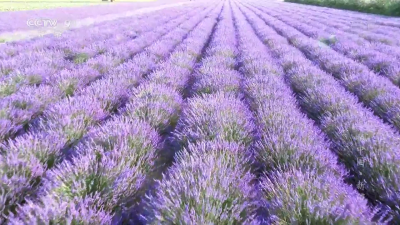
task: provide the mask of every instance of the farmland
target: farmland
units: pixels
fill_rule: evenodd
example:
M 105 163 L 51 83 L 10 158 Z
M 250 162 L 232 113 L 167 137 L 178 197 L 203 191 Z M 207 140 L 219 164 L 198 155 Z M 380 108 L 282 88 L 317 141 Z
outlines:
M 124 15 L 63 30 L 62 36 L 29 37 L 0 44 L 0 224 L 254 224 L 360 224 L 400 224 L 400 32 L 400 19 L 273 1 L 247 0 L 203 0 L 190 2 L 159 2 L 138 4 L 131 7 L 115 5 L 108 9 L 91 6 L 94 11 L 80 10 L 62 13 L 63 8 L 43 11 L 43 17 L 60 21 L 85 19 L 97 16 Z M 27 28 L 21 25 L 38 15 L 40 11 L 0 13 L 0 21 L 13 17 L 16 21 L 0 26 L 0 33 L 24 32 L 41 28 Z M 143 13 L 130 13 L 143 9 Z

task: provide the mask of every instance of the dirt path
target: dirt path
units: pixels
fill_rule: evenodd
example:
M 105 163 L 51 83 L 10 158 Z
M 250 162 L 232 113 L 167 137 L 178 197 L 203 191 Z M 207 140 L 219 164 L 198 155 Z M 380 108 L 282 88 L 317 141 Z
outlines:
M 195 2 L 188 1 L 184 1 L 186 2 L 181 2 L 170 4 L 153 7 L 148 7 L 135 10 L 131 11 L 127 11 L 122 13 L 111 14 L 93 17 L 89 17 L 84 19 L 68 21 L 51 28 L 41 28 L 32 30 L 28 30 L 16 31 L 0 33 L 0 42 L 6 43 L 7 42 L 17 41 L 30 39 L 41 36 L 49 34 L 53 34 L 56 36 L 60 36 L 64 32 L 68 30 L 73 29 L 80 28 L 93 25 L 122 18 L 130 17 L 136 15 L 152 12 L 168 8 L 176 7 L 184 5 L 192 4 Z

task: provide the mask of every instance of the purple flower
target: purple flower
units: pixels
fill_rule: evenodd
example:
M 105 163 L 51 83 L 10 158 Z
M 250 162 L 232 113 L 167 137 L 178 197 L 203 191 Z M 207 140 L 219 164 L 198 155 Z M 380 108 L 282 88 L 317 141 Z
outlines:
M 343 184 L 343 182 L 334 175 L 327 173 L 320 175 L 314 172 L 302 172 L 294 170 L 283 172 L 276 171 L 267 174 L 261 183 L 261 186 L 265 197 L 268 201 L 268 209 L 271 215 L 271 219 L 273 223 L 298 223 L 333 224 L 337 223 L 350 224 L 375 224 L 371 222 L 373 215 L 367 204 L 367 200 L 349 186 Z
M 94 203 L 99 200 L 98 195 L 92 198 L 88 197 L 84 198 L 74 198 L 73 200 L 65 201 L 55 196 L 41 198 L 39 202 L 34 202 L 29 200 L 20 208 L 18 208 L 17 213 L 9 218 L 9 223 L 18 225 L 27 224 L 78 224 L 97 225 L 110 224 L 113 216 L 108 212 L 102 209 L 98 209 L 93 206 Z
M 129 103 L 126 107 L 126 113 L 129 117 L 134 118 L 138 118 L 142 120 L 146 121 L 159 131 L 163 132 L 169 127 L 174 127 L 176 124 L 179 118 L 183 101 L 179 93 L 168 87 L 164 85 L 153 84 L 149 83 L 139 87 L 134 93 Z
M 210 94 L 215 93 L 220 91 L 226 93 L 231 93 L 235 96 L 238 96 L 241 90 L 241 75 L 235 71 L 232 70 L 218 69 L 215 70 L 211 69 L 209 70 L 200 70 L 200 74 L 197 75 L 198 79 L 194 85 L 194 90 L 199 94 Z
M 187 107 L 184 111 L 181 119 L 178 124 L 176 135 L 179 140 L 184 146 L 188 144 L 188 142 L 195 142 L 205 140 L 221 140 L 237 142 L 246 146 L 246 147 L 252 142 L 253 138 L 252 132 L 254 131 L 255 126 L 251 121 L 252 115 L 244 103 L 232 96 L 221 93 L 211 94 L 203 97 L 196 97 L 192 99 L 189 99 Z
M 45 130 L 49 129 L 64 135 L 67 140 L 68 140 L 67 145 L 70 144 L 83 137 L 89 127 L 93 125 L 105 116 L 101 103 L 94 98 L 94 96 L 86 96 L 82 95 L 84 96 L 73 97 L 59 102 L 49 107 L 44 113 L 45 117 L 42 121 L 41 128 Z
M 259 224 L 255 218 L 256 211 L 261 204 L 258 198 L 258 193 L 251 183 L 254 177 L 249 171 L 249 162 L 247 157 L 245 156 L 243 147 L 236 144 L 223 142 L 200 142 L 197 144 L 191 144 L 184 150 L 177 155 L 175 164 L 168 171 L 168 172 L 158 184 L 154 195 L 148 196 L 146 200 L 147 208 L 150 212 L 145 218 L 149 224 L 169 223 L 180 224 Z

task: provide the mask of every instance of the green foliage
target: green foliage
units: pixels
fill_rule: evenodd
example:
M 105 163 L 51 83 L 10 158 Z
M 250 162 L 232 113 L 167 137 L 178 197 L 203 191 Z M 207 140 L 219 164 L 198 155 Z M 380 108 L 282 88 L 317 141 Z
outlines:
M 73 60 L 76 64 L 80 64 L 84 63 L 89 59 L 89 55 L 88 55 L 84 53 L 77 53 L 79 54 L 75 55 Z
M 284 0 L 287 2 L 292 2 L 297 3 L 314 5 L 330 7 L 334 8 L 351 10 L 356 11 L 371 13 L 380 14 L 390 16 L 400 16 L 400 0 Z

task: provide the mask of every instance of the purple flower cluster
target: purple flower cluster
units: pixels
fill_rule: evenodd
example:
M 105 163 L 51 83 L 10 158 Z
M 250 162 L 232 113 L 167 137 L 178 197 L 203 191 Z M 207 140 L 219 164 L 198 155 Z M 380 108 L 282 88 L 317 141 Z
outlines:
M 190 33 L 186 39 L 180 44 L 170 56 L 168 60 L 163 63 L 157 70 L 148 76 L 149 80 L 157 84 L 163 84 L 174 90 L 179 92 L 182 95 L 187 95 L 188 87 L 194 78 L 192 75 L 193 71 L 193 67 L 195 67 L 197 60 L 201 57 L 202 51 L 207 42 L 207 37 L 211 36 L 215 22 L 215 18 L 206 18 L 196 29 L 195 31 Z
M 234 142 L 249 147 L 253 139 L 254 125 L 251 120 L 252 114 L 247 107 L 237 96 L 240 92 L 241 76 L 237 71 L 231 70 L 235 65 L 235 59 L 237 54 L 235 33 L 235 29 L 232 22 L 232 14 L 225 8 L 222 14 L 223 19 L 219 23 L 206 51 L 206 56 L 201 62 L 202 64 L 196 72 L 196 81 L 194 85 L 194 90 L 197 96 L 188 100 L 187 107 L 184 111 L 177 128 L 177 137 L 183 146 L 200 141 L 225 140 L 223 141 Z M 208 62 L 221 62 L 217 64 L 210 63 Z M 227 80 L 231 80 L 231 82 L 224 82 Z
M 310 6 L 305 6 L 297 4 L 296 3 L 296 7 L 301 8 L 305 8 L 309 11 L 314 12 L 322 12 L 329 16 L 334 17 L 340 17 L 348 20 L 349 21 L 353 21 L 362 22 L 370 24 L 379 25 L 383 26 L 386 29 L 393 29 L 399 31 L 400 31 L 400 21 L 398 18 L 392 17 L 384 17 L 377 15 L 369 14 L 365 14 L 352 11 L 344 10 L 339 10 L 331 8 L 320 7 Z
M 160 78 L 167 81 L 167 74 L 163 73 L 165 68 L 172 61 L 177 59 L 173 58 L 181 54 L 179 53 L 185 53 L 180 50 L 185 43 L 179 44 L 184 38 L 184 42 L 191 42 L 197 39 L 203 40 L 203 42 L 199 42 L 200 46 L 205 44 L 205 40 L 212 27 L 212 22 L 203 18 L 209 13 L 216 15 L 215 9 L 210 12 L 208 11 L 198 15 L 180 26 L 170 33 L 165 36 L 158 42 L 146 49 L 150 57 L 159 58 L 165 58 L 170 55 L 166 61 L 157 66 L 154 72 L 149 75 L 149 79 L 138 88 L 132 92 L 128 104 L 123 111 L 130 116 L 136 117 L 148 122 L 151 126 L 157 129 L 160 133 L 164 133 L 170 128 L 174 128 L 177 123 L 181 113 L 181 108 L 183 104 L 181 93 L 174 86 L 167 83 L 158 83 Z M 187 82 L 190 74 L 184 73 L 178 77 L 175 73 L 176 79 L 180 77 Z M 202 37 L 198 37 L 201 32 L 205 32 Z M 177 66 L 168 69 L 181 68 Z M 159 78 L 154 80 L 155 76 Z M 188 83 L 184 83 L 183 87 Z M 190 30 L 191 32 L 187 35 Z
M 267 9 L 261 7 L 261 10 L 255 9 L 256 13 L 266 21 L 266 23 L 275 29 L 289 40 L 292 45 L 298 48 L 310 59 L 317 64 L 324 70 L 340 80 L 342 85 L 349 91 L 357 95 L 361 102 L 368 106 L 380 117 L 400 130 L 400 89 L 385 78 L 377 75 L 364 66 L 336 52 L 328 47 L 322 47 L 320 42 L 308 37 L 294 28 L 278 20 L 266 13 Z
M 0 100 L 0 104 L 5 106 L 3 108 L 3 113 L 4 124 L 10 124 L 5 128 L 1 127 L 0 140 L 5 140 L 10 136 L 15 135 L 24 125 L 28 124 L 42 114 L 49 104 L 66 97 L 89 92 L 95 94 L 96 90 L 102 92 L 103 88 L 95 88 L 110 82 L 104 80 L 94 84 L 86 90 L 82 91 L 86 86 L 101 77 L 106 78 L 119 74 L 114 78 L 121 81 L 120 78 L 135 77 L 131 75 L 133 71 L 139 69 L 137 62 L 141 62 L 141 65 L 148 66 L 142 62 L 149 62 L 148 55 L 142 55 L 132 59 L 132 62 L 128 61 L 126 63 L 120 64 L 123 61 L 130 59 L 131 55 L 139 52 L 166 33 L 195 14 L 195 11 L 189 14 L 185 13 L 174 20 L 168 21 L 176 16 L 177 11 L 173 11 L 161 18 L 165 25 L 158 28 L 154 28 L 160 23 L 158 16 L 148 21 L 149 25 L 146 29 L 142 29 L 143 34 L 136 39 L 121 42 L 130 53 L 123 58 L 112 53 L 115 46 L 111 45 L 101 54 L 90 58 L 83 64 L 79 64 L 68 69 L 64 69 L 45 79 L 47 84 L 50 88 L 49 93 L 42 92 L 41 84 L 38 88 L 31 86 L 21 87 L 19 91 Z M 18 104 L 18 99 L 24 99 L 28 107 L 20 109 L 13 106 Z M 33 97 L 36 96 L 35 92 L 39 92 L 40 99 L 37 100 Z M 130 28 L 123 26 L 121 32 Z M 80 46 L 74 54 L 79 55 Z M 13 86 L 7 89 L 14 90 Z M 111 89 L 108 89 L 112 95 Z M 119 65 L 117 68 L 112 68 Z M 131 85 L 131 82 L 126 83 Z
M 250 172 L 250 159 L 248 155 L 248 148 L 252 141 L 253 137 L 254 126 L 251 121 L 251 113 L 243 102 L 229 93 L 236 90 L 225 87 L 222 76 L 228 76 L 233 73 L 229 71 L 229 62 L 236 57 L 235 41 L 235 32 L 232 22 L 232 15 L 229 4 L 225 2 L 215 31 L 205 52 L 206 57 L 201 60 L 201 65 L 195 72 L 196 76 L 194 85 L 197 95 L 189 100 L 177 125 L 176 137 L 185 148 L 176 155 L 174 164 L 157 184 L 155 193 L 147 197 L 146 205 L 149 212 L 143 217 L 148 224 L 260 224 L 256 218 L 256 212 L 259 207 L 258 193 L 252 183 L 255 178 Z M 219 84 L 210 82 L 214 75 L 221 76 Z M 208 64 L 212 59 L 220 60 L 221 64 Z M 202 91 L 212 85 L 209 92 Z M 238 79 L 240 74 L 235 74 Z M 225 68 L 227 73 L 223 73 Z
M 90 133 L 88 143 L 77 148 L 77 155 L 70 161 L 65 161 L 54 170 L 50 170 L 46 176 L 46 195 L 53 195 L 58 198 L 67 199 L 64 202 L 72 201 L 74 197 L 85 198 L 86 196 L 93 197 L 97 196 L 97 200 L 93 204 L 96 208 L 103 209 L 108 212 L 114 212 L 126 207 L 126 204 L 136 196 L 144 182 L 145 175 L 150 171 L 156 158 L 156 150 L 159 140 L 158 134 L 147 124 L 130 117 L 120 117 L 108 122 L 101 127 L 94 129 Z M 30 207 L 25 205 L 23 208 Z
M 274 7 L 274 11 L 277 10 L 283 13 L 291 12 L 299 15 L 303 15 L 311 18 L 330 19 L 328 20 L 319 20 L 320 23 L 328 25 L 326 28 L 330 28 L 329 27 L 331 23 L 335 28 L 339 28 L 349 33 L 358 34 L 363 38 L 367 40 L 372 42 L 376 42 L 384 44 L 391 46 L 396 46 L 399 42 L 395 37 L 400 31 L 400 29 L 389 25 L 382 25 L 369 18 L 367 19 L 358 19 L 350 16 L 344 15 L 334 15 L 330 14 L 325 11 L 313 10 L 309 8 L 296 7 L 292 7 L 292 5 L 283 4 L 278 7 Z M 261 4 L 264 6 L 268 7 L 269 4 Z
M 47 157 L 51 157 L 54 162 L 51 163 L 52 166 L 61 160 L 66 151 L 71 146 L 75 145 L 80 139 L 84 137 L 89 130 L 108 115 L 119 106 L 120 102 L 126 97 L 132 81 L 131 76 L 117 76 L 117 78 L 128 77 L 127 82 L 121 79 L 115 79 L 112 71 L 104 75 L 105 79 L 97 81 L 73 97 L 67 98 L 50 106 L 44 113 L 44 118 L 38 121 L 38 126 L 30 133 L 19 138 L 4 148 L 7 153 L 7 157 L 12 157 L 16 158 L 22 162 L 30 164 L 27 160 L 35 156 L 34 150 L 39 146 L 46 146 L 46 150 L 42 151 L 44 153 L 48 152 L 53 154 L 42 154 L 43 159 L 39 159 L 44 163 L 48 161 Z M 129 61 L 126 66 L 117 67 L 115 71 L 121 71 L 121 68 L 131 68 L 133 74 L 141 75 L 152 69 L 159 59 L 150 56 L 151 52 L 145 52 L 138 55 Z M 207 15 L 208 9 L 191 20 L 185 22 L 192 25 L 192 28 L 203 18 Z M 16 151 L 9 151 L 12 146 L 17 150 L 22 143 L 30 154 L 13 156 L 19 153 Z M 36 184 L 32 184 L 29 182 L 22 182 L 21 186 L 27 189 L 35 189 Z M 31 173 L 27 173 L 24 180 L 34 180 L 41 176 L 30 177 Z M 169 30 L 177 26 L 177 21 L 171 21 Z M 9 187 L 11 193 L 20 191 L 13 189 L 12 182 Z M 179 21 L 183 22 L 191 15 L 185 15 L 185 17 L 181 17 Z M 107 68 L 109 62 L 105 62 L 103 68 Z M 167 32 L 169 31 L 160 30 L 159 36 L 163 36 L 161 32 Z M 104 91 L 103 85 L 108 86 L 107 91 Z M 3 163 L 8 167 L 8 161 L 4 160 Z M 12 205 L 19 202 L 11 202 L 6 203 Z M 26 169 L 37 168 L 33 165 Z M 177 34 L 181 35 L 178 27 Z M 53 143 L 50 146 L 46 143 Z M 46 169 L 44 164 L 42 169 Z M 124 71 L 129 73 L 131 71 Z
M 347 173 L 337 164 L 337 158 L 329 149 L 329 145 L 324 141 L 324 137 L 311 121 L 302 114 L 290 89 L 284 82 L 284 73 L 282 69 L 253 31 L 253 26 L 257 34 L 266 26 L 257 25 L 254 19 L 249 19 L 251 26 L 246 20 L 250 12 L 245 12 L 246 18 L 241 11 L 245 11 L 244 7 L 234 7 L 235 19 L 239 33 L 241 58 L 243 71 L 248 78 L 245 83 L 245 89 L 252 102 L 252 107 L 259 125 L 260 140 L 255 144 L 256 158 L 264 172 L 261 183 L 261 189 L 267 202 L 267 208 L 272 223 L 304 223 L 311 222 L 317 224 L 333 224 L 339 221 L 345 224 L 371 224 L 372 214 L 367 205 L 367 201 L 351 187 L 343 182 L 342 176 Z M 331 180 L 335 182 L 325 182 Z
M 350 172 L 351 177 L 356 184 L 365 183 L 365 185 L 357 186 L 360 191 L 366 194 L 373 203 L 380 204 L 392 209 L 396 222 L 398 219 L 399 211 L 398 211 L 400 188 L 398 175 L 400 171 L 398 146 L 400 142 L 399 136 L 392 128 L 381 121 L 370 111 L 362 106 L 353 95 L 348 92 L 332 77 L 319 69 L 303 55 L 301 51 L 290 45 L 287 39 L 281 36 L 277 32 L 282 33 L 289 32 L 291 27 L 274 25 L 279 23 L 274 21 L 264 14 L 250 12 L 255 11 L 242 8 L 246 11 L 246 17 L 252 24 L 260 37 L 278 59 L 285 72 L 285 77 L 297 95 L 301 106 L 312 119 L 316 120 L 322 130 L 330 139 L 332 148 L 337 154 L 340 160 Z M 265 26 L 266 23 L 272 27 Z
M 165 131 L 167 128 L 175 126 L 179 118 L 181 111 L 181 107 L 183 103 L 181 95 L 176 91 L 165 85 L 161 84 L 156 84 L 150 83 L 140 87 L 133 93 L 133 97 L 131 97 L 130 102 L 126 108 L 126 113 L 132 117 L 137 117 L 143 120 L 147 121 L 154 127 L 161 132 Z
M 87 198 L 83 199 L 75 198 L 73 201 L 60 203 L 56 198 L 46 198 L 41 200 L 40 204 L 27 200 L 25 204 L 30 207 L 25 207 L 20 211 L 18 212 L 20 217 L 24 220 L 14 217 L 10 218 L 9 223 L 17 225 L 30 224 L 86 224 L 91 225 L 106 224 L 110 224 L 112 220 L 112 216 L 103 210 L 95 210 L 92 205 L 98 199 L 94 198 Z
M 396 35 L 400 33 L 400 21 L 301 5 L 297 8 L 288 3 L 228 0 L 216 2 L 208 1 L 123 19 L 66 32 L 60 39 L 49 37 L 0 45 L 0 223 L 11 224 L 248 224 L 396 224 L 400 221 L 400 158 L 398 148 L 400 144 L 400 109 L 397 62 L 400 57 Z M 369 29 L 362 28 L 363 24 L 372 24 Z
M 251 113 L 243 102 L 232 96 L 219 91 L 218 93 L 207 95 L 203 97 L 197 97 L 188 100 L 188 106 L 183 112 L 182 118 L 178 125 L 177 129 L 178 131 L 176 135 L 183 146 L 187 146 L 190 143 L 196 143 L 197 141 L 210 140 L 222 140 L 230 142 L 234 142 L 248 147 L 251 143 L 253 139 L 254 124 L 251 121 Z
M 258 195 L 251 184 L 254 177 L 249 171 L 249 158 L 244 155 L 245 149 L 235 143 L 219 142 L 199 142 L 195 144 L 189 144 L 188 148 L 178 153 L 176 157 L 176 162 L 169 170 L 168 174 L 163 176 L 163 180 L 158 185 L 156 194 L 148 197 L 149 207 L 153 214 L 150 216 L 146 217 L 147 224 L 259 224 L 255 217 L 255 212 L 259 206 L 256 204 Z
M 54 87 L 46 85 L 43 85 L 39 87 L 31 87 L 29 86 L 21 88 L 21 89 L 18 95 L 13 95 L 0 99 L 0 121 L 2 121 L 0 127 L 0 141 L 3 141 L 15 135 L 19 131 L 29 124 L 34 118 L 38 117 L 40 113 L 44 111 L 50 103 L 58 100 L 58 97 L 61 93 Z
M 202 63 L 196 74 L 197 81 L 194 85 L 194 89 L 197 94 L 214 94 L 212 93 L 222 92 L 226 94 L 231 94 L 234 96 L 239 97 L 241 90 L 241 76 L 238 72 L 234 70 L 236 66 L 236 57 L 238 53 L 236 46 L 235 30 L 232 22 L 228 23 L 222 23 L 225 25 L 218 25 L 216 33 L 210 42 L 209 46 L 206 51 L 206 57 L 202 59 Z M 232 20 L 231 14 L 228 18 L 222 18 L 225 20 Z
M 397 48 L 400 52 L 400 47 L 382 48 L 382 45 L 374 45 L 356 35 L 352 35 L 336 29 L 331 29 L 329 23 L 327 27 L 325 24 L 321 25 L 319 21 L 309 19 L 305 19 L 303 15 L 293 16 L 293 13 L 289 11 L 287 14 L 280 12 L 274 12 L 268 12 L 268 13 L 312 38 L 318 39 L 323 43 L 327 44 L 335 50 L 350 58 L 360 62 L 365 65 L 370 69 L 380 74 L 389 78 L 395 85 L 400 86 L 400 65 L 399 60 L 400 55 L 398 55 L 398 59 L 393 58 L 394 52 Z M 383 50 L 387 49 L 386 53 L 380 53 L 381 48 Z M 379 40 L 383 40 L 382 36 Z
M 43 204 L 49 198 L 56 198 L 58 204 L 80 204 L 74 199 L 81 199 L 92 202 L 86 210 L 93 209 L 95 214 L 105 212 L 110 215 L 123 211 L 132 206 L 145 191 L 146 179 L 154 168 L 161 139 L 156 129 L 161 133 L 165 127 L 172 126 L 178 119 L 182 102 L 179 93 L 161 84 L 144 83 L 138 88 L 130 91 L 132 80 L 116 79 L 111 75 L 106 78 L 98 81 L 82 91 L 80 95 L 68 99 L 91 97 L 92 103 L 86 102 L 83 107 L 88 109 L 76 109 L 72 114 L 68 113 L 68 119 L 60 118 L 60 121 L 79 121 L 81 126 L 71 126 L 63 133 L 72 135 L 74 141 L 67 139 L 70 146 L 85 137 L 82 142 L 74 147 L 72 154 L 68 154 L 73 159 L 64 161 L 57 167 L 48 171 L 38 192 L 40 201 L 36 204 Z M 164 58 L 151 50 L 158 50 L 151 47 L 163 42 L 166 49 L 172 49 L 188 35 L 181 32 L 182 28 L 178 27 L 171 31 L 157 42 L 149 47 L 142 53 L 133 58 L 124 68 L 135 69 L 134 73 L 145 74 L 152 70 Z M 198 34 L 208 27 L 211 32 L 212 28 L 209 24 L 211 20 L 202 20 L 209 14 L 216 16 L 218 11 L 213 6 L 199 13 L 182 24 L 187 33 L 193 30 L 193 34 Z M 47 221 L 68 219 L 67 215 L 56 213 L 52 215 L 47 214 L 35 213 L 40 207 L 29 205 L 22 205 L 10 220 L 30 222 L 32 215 L 38 215 L 38 220 L 46 216 Z M 97 114 L 86 114 L 92 112 L 91 107 L 96 103 L 103 115 L 111 114 L 113 110 L 119 108 L 118 104 L 123 98 L 130 99 L 122 114 L 100 126 L 95 125 L 102 120 Z M 51 124 L 58 124 L 54 121 L 48 122 L 47 116 L 45 122 Z M 107 86 L 109 90 L 104 91 L 101 87 Z M 54 111 L 49 114 L 55 114 L 64 110 Z M 207 31 L 202 38 L 207 39 Z M 84 102 L 76 100 L 76 105 Z M 22 212 L 31 212 L 27 216 Z M 146 58 L 146 62 L 140 61 Z M 77 130 L 73 128 L 83 128 Z
M 135 2 L 114 4 L 110 5 L 111 4 L 101 5 L 103 4 L 88 6 L 73 7 L 71 8 L 67 7 L 55 9 L 25 10 L 27 11 L 2 12 L 0 19 L 3 22 L 0 26 L 0 32 L 8 32 L 16 30 L 26 30 L 32 28 L 27 25 L 27 20 L 37 18 L 51 18 L 57 21 L 57 25 L 64 26 L 65 21 L 77 20 L 91 17 L 96 16 L 105 16 L 111 14 L 120 13 L 124 13 L 137 10 L 145 7 L 158 6 L 171 2 L 165 1 L 161 2 Z

